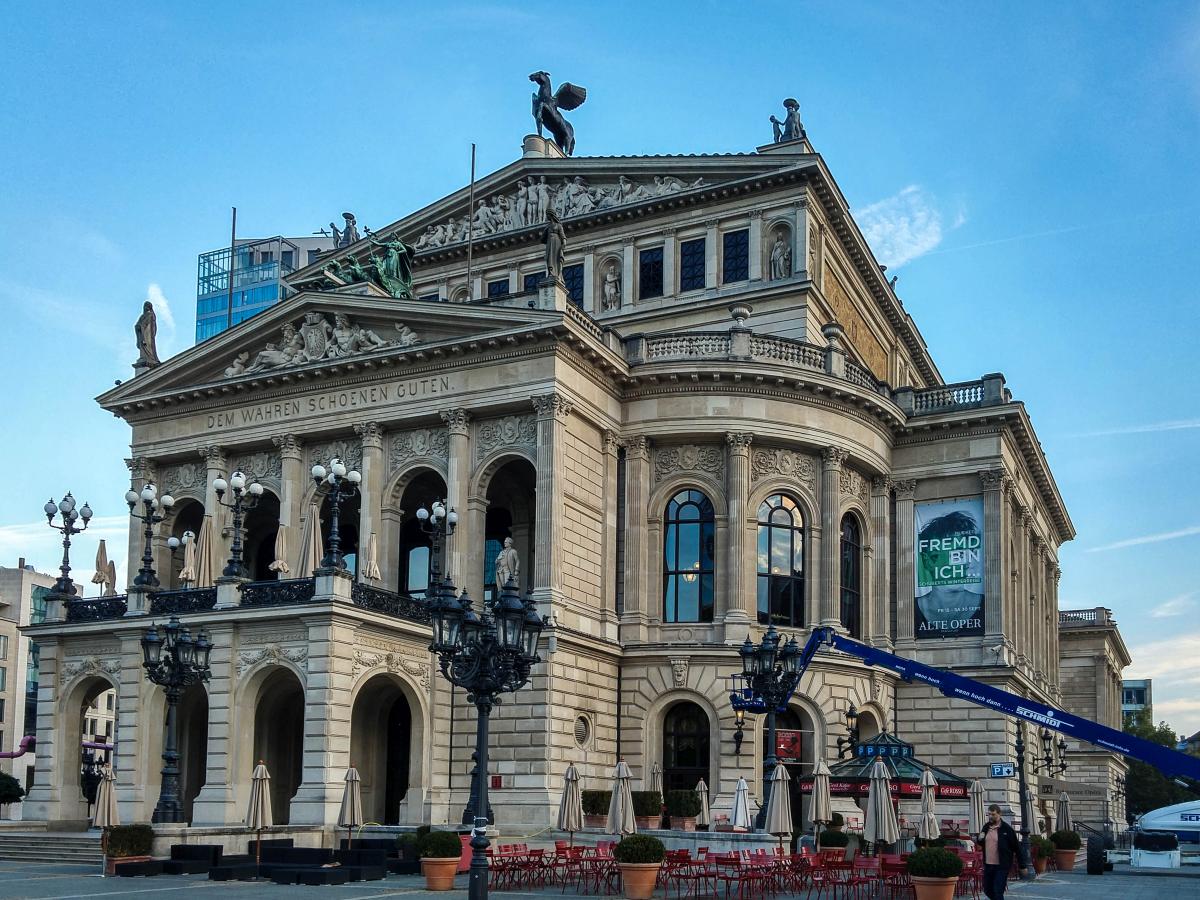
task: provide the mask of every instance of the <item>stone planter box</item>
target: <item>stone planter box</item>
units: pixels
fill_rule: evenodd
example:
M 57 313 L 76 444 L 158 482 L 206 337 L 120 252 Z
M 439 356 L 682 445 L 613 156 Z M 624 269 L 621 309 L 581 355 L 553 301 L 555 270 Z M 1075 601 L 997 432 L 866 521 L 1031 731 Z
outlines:
M 672 829 L 692 832 L 696 831 L 696 817 L 686 816 L 672 816 L 670 820 Z

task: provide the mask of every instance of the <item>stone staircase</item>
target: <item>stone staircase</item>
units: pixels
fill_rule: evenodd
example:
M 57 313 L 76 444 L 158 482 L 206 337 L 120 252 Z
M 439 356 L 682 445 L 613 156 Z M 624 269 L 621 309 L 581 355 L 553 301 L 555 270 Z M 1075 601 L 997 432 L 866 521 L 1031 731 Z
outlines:
M 99 833 L 0 832 L 0 861 L 40 862 L 72 864 L 92 864 L 99 868 L 102 862 L 100 839 Z

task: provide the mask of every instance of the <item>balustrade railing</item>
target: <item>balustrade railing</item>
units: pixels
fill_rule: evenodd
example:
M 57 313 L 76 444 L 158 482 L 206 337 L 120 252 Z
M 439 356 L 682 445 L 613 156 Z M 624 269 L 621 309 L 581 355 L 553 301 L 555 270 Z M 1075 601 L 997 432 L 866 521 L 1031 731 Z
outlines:
M 124 617 L 128 609 L 127 596 L 123 595 L 96 598 L 68 600 L 65 604 L 66 610 L 66 621 L 70 623 L 102 621 Z
M 690 332 L 646 339 L 646 360 L 651 361 L 728 356 L 731 351 L 731 336 L 727 333 Z
M 216 604 L 217 596 L 216 587 L 207 587 L 156 592 L 152 594 L 149 610 L 150 615 L 175 615 L 212 610 Z
M 355 605 L 364 609 L 427 625 L 431 620 L 429 611 L 424 601 L 405 595 L 359 583 L 355 583 L 352 588 L 352 601 Z
M 951 409 L 959 409 L 982 404 L 984 397 L 984 386 L 982 380 L 914 391 L 913 404 L 915 414 L 935 412 Z
M 749 343 L 751 357 L 758 359 L 767 359 L 817 371 L 825 371 L 825 354 L 823 349 L 807 343 L 783 338 L 764 336 L 751 336 Z
M 310 601 L 315 597 L 315 578 L 301 579 L 275 580 L 243 583 L 239 586 L 242 607 L 266 607 L 298 604 Z

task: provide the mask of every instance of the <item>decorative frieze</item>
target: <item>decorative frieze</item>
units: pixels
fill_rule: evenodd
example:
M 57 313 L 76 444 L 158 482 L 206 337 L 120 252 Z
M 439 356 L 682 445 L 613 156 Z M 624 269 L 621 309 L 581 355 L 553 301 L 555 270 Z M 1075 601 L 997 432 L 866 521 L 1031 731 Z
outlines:
M 353 440 L 335 440 L 312 445 L 308 450 L 308 463 L 310 467 L 319 464 L 326 467 L 332 459 L 337 458 L 349 468 L 361 470 L 362 462 L 362 448 L 360 442 Z
M 448 459 L 448 434 L 446 428 L 421 428 L 392 434 L 389 456 L 390 465 L 393 470 L 402 468 L 415 458 L 434 458 L 442 460 Z
M 275 643 L 308 642 L 308 634 L 306 630 L 298 630 L 287 632 L 280 632 L 277 626 L 264 629 L 248 630 L 241 633 L 238 643 L 242 646 L 254 646 Z
M 406 674 L 419 680 L 423 688 L 429 689 L 431 682 L 431 661 L 419 662 L 401 653 L 398 647 L 390 650 L 378 651 L 355 650 L 352 672 L 355 678 L 363 671 L 381 667 L 394 674 Z
M 780 448 L 759 448 L 753 451 L 751 461 L 751 476 L 753 483 L 773 475 L 793 479 L 813 490 L 815 486 L 817 467 L 817 461 L 811 456 L 792 450 Z
M 161 491 L 176 497 L 191 495 L 203 496 L 206 488 L 206 468 L 198 463 L 179 463 L 163 469 L 161 473 L 159 486 Z
M 534 453 L 537 440 L 537 420 L 535 414 L 513 415 L 495 419 L 479 421 L 476 442 L 476 459 L 482 460 L 494 451 L 503 448 L 520 448 Z
M 656 450 L 654 462 L 655 481 L 657 482 L 676 473 L 696 473 L 708 475 L 719 484 L 724 484 L 725 455 L 717 445 L 684 445 L 664 447 Z
M 70 660 L 65 662 L 60 670 L 60 683 L 65 684 L 81 675 L 86 674 L 118 676 L 122 668 L 120 657 L 100 658 L 93 655 L 80 660 Z
M 232 471 L 240 471 L 247 476 L 249 481 L 270 482 L 277 483 L 282 476 L 282 461 L 280 457 L 265 451 L 257 451 L 232 458 L 230 465 Z
M 253 667 L 264 660 L 278 664 L 290 662 L 307 672 L 308 647 L 283 647 L 277 643 L 270 643 L 256 650 L 243 650 L 238 653 L 238 676 L 242 677 Z
M 840 491 L 843 497 L 852 497 L 859 500 L 865 505 L 869 504 L 870 488 L 867 479 L 853 469 L 843 468 L 839 474 Z

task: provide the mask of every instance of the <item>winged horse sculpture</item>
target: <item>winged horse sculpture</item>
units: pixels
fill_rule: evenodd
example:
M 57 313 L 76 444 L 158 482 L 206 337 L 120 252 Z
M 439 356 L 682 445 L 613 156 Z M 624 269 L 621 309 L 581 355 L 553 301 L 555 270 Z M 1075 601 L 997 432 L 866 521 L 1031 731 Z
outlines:
M 583 104 L 586 99 L 586 89 L 568 82 L 561 84 L 555 93 L 551 93 L 550 73 L 543 71 L 539 71 L 530 75 L 529 79 L 538 85 L 538 90 L 533 95 L 532 111 L 538 130 L 538 135 L 542 136 L 543 127 L 549 131 L 557 144 L 567 156 L 572 155 L 575 145 L 574 132 L 570 123 L 562 117 L 560 110 L 572 110 Z

